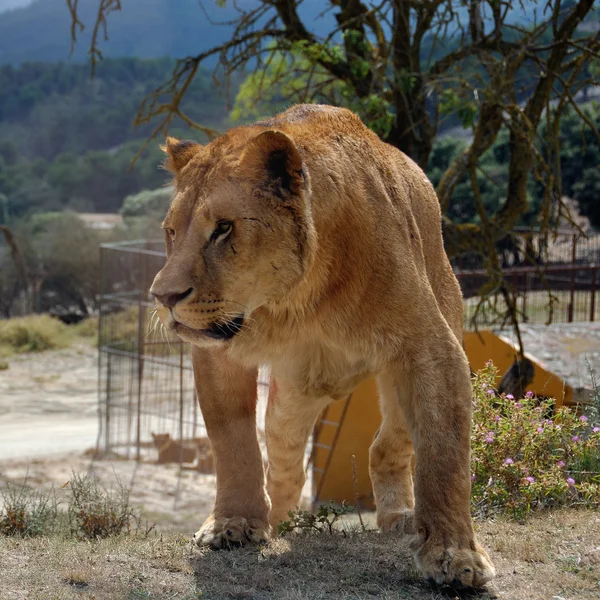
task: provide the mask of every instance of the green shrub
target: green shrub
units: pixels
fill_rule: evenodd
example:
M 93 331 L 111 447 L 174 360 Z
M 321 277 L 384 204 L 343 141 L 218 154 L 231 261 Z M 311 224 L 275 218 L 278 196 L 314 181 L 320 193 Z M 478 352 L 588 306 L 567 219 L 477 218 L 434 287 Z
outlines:
M 57 319 L 53 318 L 48 315 L 42 314 L 4 320 L 0 320 L 0 346 L 11 352 L 34 352 L 66 347 L 70 343 L 71 333 L 67 326 Z
M 326 505 L 320 505 L 315 515 L 309 511 L 298 508 L 294 511 L 288 511 L 289 520 L 279 523 L 278 528 L 278 533 L 281 537 L 293 532 L 327 533 L 332 536 L 335 530 L 335 525 L 339 520 L 343 516 L 353 512 L 353 507 L 344 503 L 338 506 L 333 501 Z
M 53 488 L 49 492 L 33 491 L 25 483 L 17 489 L 7 482 L 5 489 L 0 492 L 2 499 L 2 507 L 0 511 L 0 534 L 10 536 L 31 537 L 41 535 L 48 535 L 54 533 L 59 525 L 59 519 L 58 502 Z
M 103 538 L 131 533 L 132 525 L 139 526 L 140 516 L 130 504 L 130 490 L 123 485 L 118 479 L 114 488 L 110 489 L 104 486 L 98 479 L 73 472 L 69 485 L 71 494 L 68 511 L 71 536 L 90 539 Z
M 518 401 L 510 396 L 498 397 L 492 388 L 495 371 L 491 364 L 474 378 L 474 406 L 472 444 L 472 499 L 474 511 L 482 516 L 505 510 L 519 519 L 534 510 L 547 507 L 577 505 L 599 506 L 600 499 L 600 429 L 591 427 L 589 419 L 584 415 L 579 416 L 575 410 L 563 407 L 552 413 L 553 401 L 536 399 L 529 392 L 526 398 Z
M 586 406 L 586 414 L 589 418 L 592 425 L 595 426 L 600 426 L 600 385 L 598 381 L 597 374 L 588 361 L 588 368 L 590 375 L 592 386 L 592 401 L 590 405 Z
M 129 489 L 118 480 L 112 488 L 108 488 L 95 478 L 73 472 L 70 481 L 63 487 L 64 491 L 59 498 L 53 488 L 48 492 L 30 490 L 26 480 L 18 488 L 8 482 L 0 493 L 0 535 L 26 537 L 42 535 L 60 535 L 68 538 L 85 539 L 95 539 L 130 534 L 147 536 L 154 527 L 146 522 L 143 528 L 140 514 L 130 503 Z M 66 510 L 59 507 L 66 503 Z
M 98 335 L 98 330 L 99 320 L 97 316 L 91 316 L 70 327 L 75 335 L 81 338 L 95 340 Z

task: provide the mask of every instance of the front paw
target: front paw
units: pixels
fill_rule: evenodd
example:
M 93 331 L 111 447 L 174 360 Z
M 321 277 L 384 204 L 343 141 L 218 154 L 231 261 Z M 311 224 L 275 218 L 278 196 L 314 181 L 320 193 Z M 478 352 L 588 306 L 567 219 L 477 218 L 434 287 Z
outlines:
M 473 539 L 470 543 L 463 545 L 445 544 L 430 538 L 415 553 L 415 561 L 425 578 L 438 584 L 444 584 L 456 587 L 470 587 L 477 588 L 482 586 L 496 575 L 494 567 L 486 551 Z
M 396 510 L 390 510 L 386 511 L 378 510 L 377 515 L 377 524 L 381 532 L 384 533 L 398 532 L 404 535 L 415 534 L 414 517 L 414 511 L 411 509 L 398 509 Z
M 248 543 L 264 543 L 268 541 L 270 533 L 270 529 L 269 525 L 259 519 L 253 518 L 247 519 L 242 517 L 222 518 L 215 518 L 211 516 L 193 536 L 194 542 L 199 546 L 209 546 L 216 549 L 229 548 L 244 545 Z

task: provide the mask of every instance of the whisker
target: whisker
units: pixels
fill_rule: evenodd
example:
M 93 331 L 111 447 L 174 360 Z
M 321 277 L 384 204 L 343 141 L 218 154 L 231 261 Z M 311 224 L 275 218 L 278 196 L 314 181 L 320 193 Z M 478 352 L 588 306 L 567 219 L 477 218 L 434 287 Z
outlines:
M 231 313 L 226 311 L 221 315 L 228 320 L 224 323 L 231 332 L 233 330 L 229 326 L 228 322 L 240 315 L 235 313 Z M 238 331 L 244 330 L 245 329 L 253 333 L 258 333 L 258 329 L 252 326 L 244 320 Z M 254 318 L 249 320 L 255 322 Z

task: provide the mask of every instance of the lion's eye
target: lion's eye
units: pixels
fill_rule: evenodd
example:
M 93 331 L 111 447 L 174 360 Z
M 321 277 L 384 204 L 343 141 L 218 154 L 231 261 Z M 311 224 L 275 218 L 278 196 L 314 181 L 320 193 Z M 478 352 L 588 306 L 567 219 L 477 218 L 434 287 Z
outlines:
M 233 222 L 222 220 L 217 222 L 215 229 L 212 234 L 211 239 L 213 241 L 226 237 L 231 231 L 233 227 Z

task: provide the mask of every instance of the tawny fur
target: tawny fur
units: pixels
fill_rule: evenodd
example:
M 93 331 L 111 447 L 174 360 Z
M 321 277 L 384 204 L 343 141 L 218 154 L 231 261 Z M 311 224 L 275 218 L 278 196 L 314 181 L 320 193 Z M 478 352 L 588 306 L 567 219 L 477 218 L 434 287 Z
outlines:
M 462 297 L 442 244 L 440 211 L 435 192 L 420 167 L 396 149 L 383 143 L 348 109 L 301 104 L 269 120 L 231 131 L 206 146 L 167 139 L 167 166 L 174 173 L 177 190 L 165 221 L 168 261 L 151 288 L 159 299 L 188 294 L 169 310 L 158 301 L 159 317 L 192 345 L 197 388 L 214 455 L 217 474 L 217 496 L 213 514 L 197 534 L 196 541 L 221 547 L 225 542 L 263 539 L 298 501 L 305 478 L 302 457 L 316 417 L 332 398 L 343 398 L 367 377 L 378 377 L 383 422 L 370 453 L 370 467 L 380 528 L 412 534 L 416 562 L 425 576 L 439 582 L 479 586 L 495 575 L 490 559 L 475 539 L 469 513 L 471 393 L 469 368 L 462 347 Z M 256 380 L 258 364 L 271 366 L 272 383 L 266 419 L 266 436 L 269 464 L 266 481 L 255 428 Z M 244 328 L 228 342 L 210 340 L 201 331 L 216 322 L 226 322 L 243 313 Z M 233 222 L 233 229 L 219 236 L 221 222 Z M 411 459 L 416 454 L 413 494 Z

